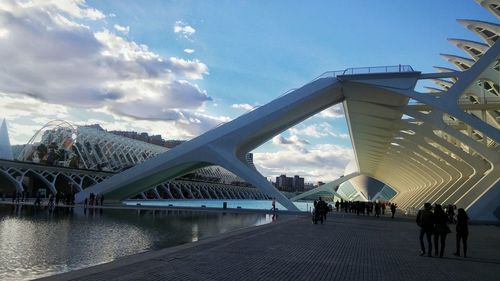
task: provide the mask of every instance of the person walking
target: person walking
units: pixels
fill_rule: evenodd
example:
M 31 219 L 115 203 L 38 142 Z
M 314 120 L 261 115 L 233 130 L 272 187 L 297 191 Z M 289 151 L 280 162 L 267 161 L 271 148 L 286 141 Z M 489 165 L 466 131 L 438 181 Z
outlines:
M 36 206 L 40 207 L 41 205 L 41 200 L 39 192 L 36 193 L 36 198 L 34 204 Z
M 380 217 L 380 215 L 381 207 L 379 202 L 376 202 L 375 205 L 375 217 Z
M 370 216 L 373 210 L 373 206 L 372 202 L 369 201 L 365 203 L 367 214 L 367 216 Z
M 424 209 L 419 211 L 417 214 L 416 222 L 420 229 L 419 239 L 421 248 L 421 256 L 425 255 L 426 253 L 425 247 L 423 239 L 425 234 L 427 239 L 428 249 L 427 255 L 430 257 L 432 256 L 432 243 L 431 239 L 433 231 L 434 225 L 432 207 L 430 203 L 424 203 Z M 391 207 L 392 210 L 392 204 Z
M 324 207 L 323 205 L 324 201 L 323 201 L 320 196 L 319 199 L 316 201 L 315 199 L 314 208 L 314 224 L 317 224 L 318 221 L 320 221 L 322 225 L 323 223 L 323 215 Z
M 276 201 L 274 197 L 272 200 L 272 211 L 274 212 L 276 209 Z
M 434 210 L 434 241 L 435 255 L 441 258 L 443 257 L 445 246 L 446 238 L 447 234 L 451 232 L 448 226 L 448 216 L 444 211 L 441 205 L 436 204 Z
M 394 217 L 396 210 L 397 207 L 395 203 L 391 203 L 390 207 L 391 213 L 392 214 L 391 218 L 394 219 Z
M 468 222 L 469 218 L 467 214 L 463 208 L 459 208 L 457 211 L 457 216 L 456 221 L 457 219 L 456 230 L 456 252 L 453 254 L 456 256 L 460 256 L 460 240 L 462 240 L 464 257 L 465 259 L 467 256 L 467 241 L 469 232 L 468 229 Z
M 320 196 L 318 199 L 317 205 L 318 219 L 321 223 L 322 225 L 324 222 L 324 210 L 325 210 L 324 206 L 324 202 Z
M 322 203 L 321 204 L 323 208 L 322 208 L 323 210 L 322 211 L 323 219 L 326 223 L 326 215 L 327 215 L 329 211 L 330 213 L 330 208 L 326 202 L 327 201 L 321 200 Z

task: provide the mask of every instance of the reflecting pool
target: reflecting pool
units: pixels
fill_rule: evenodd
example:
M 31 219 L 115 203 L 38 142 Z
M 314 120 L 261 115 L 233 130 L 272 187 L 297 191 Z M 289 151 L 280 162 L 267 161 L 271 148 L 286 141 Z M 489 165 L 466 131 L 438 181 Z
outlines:
M 151 199 L 146 200 L 127 200 L 122 203 L 135 207 L 138 203 L 142 206 L 175 207 L 194 207 L 198 208 L 202 207 L 211 208 L 222 208 L 225 202 L 228 209 L 236 209 L 238 208 L 250 210 L 270 210 L 272 206 L 272 200 L 247 200 L 227 199 L 223 200 L 219 199 L 191 199 L 187 200 L 175 199 L 176 200 L 162 199 L 157 200 Z M 313 207 L 313 202 L 292 202 L 300 211 L 309 212 Z M 278 202 L 276 202 L 276 208 L 279 210 L 287 210 Z
M 241 214 L 162 210 L 99 209 L 67 208 L 56 208 L 52 210 L 30 206 L 0 205 L 0 280 L 27 280 L 69 271 L 112 261 L 118 258 L 150 250 L 155 250 L 195 241 L 229 231 L 264 224 L 271 221 L 271 216 L 263 214 Z

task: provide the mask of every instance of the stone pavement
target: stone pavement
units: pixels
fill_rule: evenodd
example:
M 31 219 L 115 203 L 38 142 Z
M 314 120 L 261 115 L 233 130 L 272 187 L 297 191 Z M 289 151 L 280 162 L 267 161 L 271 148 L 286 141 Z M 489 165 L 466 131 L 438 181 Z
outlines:
M 309 217 L 303 216 L 291 217 L 279 216 L 277 222 L 266 225 L 224 234 L 224 235 L 167 249 L 135 255 L 106 264 L 46 278 L 42 280 L 241 280 L 407 280 L 453 280 L 500 280 L 500 227 L 489 225 L 470 225 L 469 258 L 456 257 L 452 255 L 455 249 L 455 233 L 448 235 L 444 258 L 419 256 L 418 230 L 413 218 L 389 218 L 359 217 L 349 214 L 340 214 L 333 212 L 325 224 L 312 225 Z

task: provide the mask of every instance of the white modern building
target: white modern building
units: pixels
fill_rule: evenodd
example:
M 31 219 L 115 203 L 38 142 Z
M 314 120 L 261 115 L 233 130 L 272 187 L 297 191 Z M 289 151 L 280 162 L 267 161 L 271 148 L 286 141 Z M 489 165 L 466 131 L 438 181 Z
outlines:
M 91 192 L 103 193 L 113 200 L 119 201 L 161 182 L 182 175 L 199 168 L 214 165 L 221 166 L 242 178 L 278 201 L 289 210 L 297 210 L 290 200 L 277 191 L 259 172 L 249 166 L 245 158 L 248 153 L 276 135 L 311 116 L 338 103 L 343 105 L 355 154 L 357 171 L 294 198 L 296 200 L 321 192 L 333 192 L 337 186 L 360 175 L 376 179 L 391 187 L 396 194 L 391 200 L 397 203 L 399 207 L 410 211 L 421 207 L 424 202 L 451 204 L 467 209 L 471 218 L 492 220 L 499 218 L 500 198 L 500 133 L 499 126 L 500 106 L 499 93 L 500 65 L 499 61 L 500 45 L 497 41 L 500 34 L 500 25 L 476 20 L 459 20 L 459 23 L 477 34 L 482 42 L 453 39 L 449 41 L 465 51 L 467 58 L 449 54 L 442 55 L 455 68 L 437 67 L 435 73 L 423 73 L 405 65 L 379 67 L 351 68 L 339 71 L 327 72 L 311 82 L 169 151 L 155 157 L 81 192 L 77 197 L 81 200 Z M 498 1 L 484 0 L 478 2 L 496 16 L 500 17 Z M 416 86 L 422 79 L 436 82 L 437 87 L 429 87 L 429 92 L 417 91 Z
M 25 162 L 33 162 L 38 163 L 46 161 L 51 149 L 57 154 L 56 162 L 50 165 L 113 172 L 119 172 L 134 166 L 169 150 L 168 148 L 113 134 L 93 126 L 78 126 L 62 120 L 53 120 L 41 127 L 33 136 L 28 143 L 17 156 L 17 160 Z M 239 182 L 244 184 L 243 180 L 221 167 L 212 166 L 194 171 L 189 175 L 194 179 L 203 180 L 227 184 Z M 46 152 L 41 156 L 40 145 L 46 147 Z
M 55 120 L 48 123 L 35 133 L 28 144 L 18 148 L 17 161 L 0 161 L 0 180 L 4 182 L 0 189 L 0 193 L 24 192 L 32 196 L 36 193 L 49 194 L 78 192 L 111 176 L 170 150 L 167 148 L 109 133 L 98 126 L 77 126 L 65 121 Z M 166 180 L 128 197 L 134 199 L 269 199 L 269 197 L 234 174 L 219 166 L 210 166 L 191 171 L 173 179 Z M 11 155 L 11 159 L 3 158 L 5 160 L 12 160 L 12 154 L 4 125 L 0 133 L 4 142 L 0 142 L 0 147 L 6 147 L 4 155 Z

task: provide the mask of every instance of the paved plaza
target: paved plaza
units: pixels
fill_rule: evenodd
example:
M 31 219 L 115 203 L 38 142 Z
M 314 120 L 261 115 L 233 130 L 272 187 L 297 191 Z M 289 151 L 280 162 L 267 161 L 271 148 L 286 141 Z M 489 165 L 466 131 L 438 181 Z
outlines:
M 359 217 L 354 215 L 333 212 L 325 224 L 314 225 L 308 216 L 279 216 L 276 222 L 262 226 L 233 232 L 201 241 L 167 249 L 140 254 L 118 260 L 114 262 L 42 279 L 44 280 L 255 280 L 437 280 L 441 281 L 478 280 L 499 280 L 500 272 L 500 227 L 491 225 L 470 225 L 469 258 L 456 257 L 452 255 L 455 249 L 455 240 L 454 233 L 448 236 L 445 258 L 419 256 L 418 230 L 413 218 L 389 218 Z

